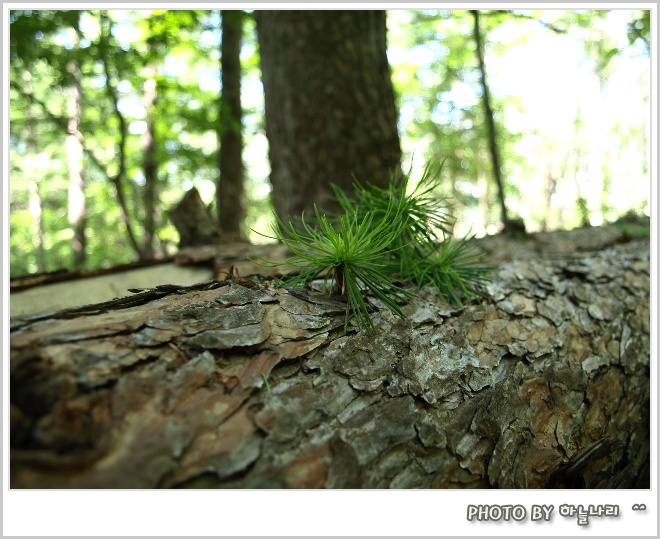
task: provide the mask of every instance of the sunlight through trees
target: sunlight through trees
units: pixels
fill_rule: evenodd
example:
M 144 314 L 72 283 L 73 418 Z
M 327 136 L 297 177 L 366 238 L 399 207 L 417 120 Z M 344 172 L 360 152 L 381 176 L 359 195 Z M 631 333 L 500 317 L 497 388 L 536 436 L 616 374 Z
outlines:
M 10 127 L 10 264 L 12 276 L 74 267 L 95 268 L 174 254 L 179 237 L 167 214 L 193 186 L 226 230 L 257 242 L 272 222 L 272 199 L 282 195 L 271 187 L 257 28 L 252 11 L 243 12 L 240 57 L 240 117 L 222 118 L 223 99 L 221 50 L 223 13 L 219 10 L 11 10 L 9 19 Z M 502 229 L 503 208 L 513 218 L 520 218 L 529 232 L 610 222 L 629 212 L 650 213 L 650 12 L 637 10 L 486 10 L 478 12 L 482 70 L 475 35 L 475 14 L 465 10 L 393 10 L 387 12 L 387 53 L 395 95 L 403 170 L 418 178 L 428 161 L 446 159 L 437 193 L 454 203 L 457 235 L 495 233 Z M 220 143 L 229 132 L 242 133 L 242 142 L 225 142 L 225 158 L 242 157 L 243 173 L 221 171 Z M 241 183 L 225 192 L 216 188 L 223 174 Z M 326 180 L 310 179 L 307 192 L 326 192 Z M 332 171 L 348 149 L 315 156 L 333 161 Z M 347 148 L 358 140 L 337 124 Z M 380 110 L 388 104 L 363 102 L 363 110 Z M 323 109 L 320 105 L 305 108 L 307 117 Z M 328 180 L 350 185 L 351 177 Z M 223 200 L 227 203 L 224 216 L 217 216 Z M 329 38 L 324 46 L 342 49 Z M 498 171 L 493 168 L 493 154 L 499 157 Z M 294 107 L 284 115 L 303 114 Z M 331 69 L 320 60 L 317 69 Z M 303 76 L 310 66 L 300 65 Z M 375 111 L 369 114 L 379 126 Z

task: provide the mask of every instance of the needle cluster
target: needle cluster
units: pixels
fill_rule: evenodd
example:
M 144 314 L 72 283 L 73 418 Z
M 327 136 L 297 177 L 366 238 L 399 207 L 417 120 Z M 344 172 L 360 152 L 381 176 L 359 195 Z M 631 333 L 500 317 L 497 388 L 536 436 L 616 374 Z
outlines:
M 480 256 L 472 250 L 469 236 L 456 241 L 451 238 L 454 222 L 449 213 L 449 206 L 436 196 L 441 167 L 430 164 L 414 188 L 409 189 L 410 174 L 392 178 L 387 189 L 368 184 L 354 183 L 355 199 L 350 198 L 337 186 L 332 187 L 344 214 L 329 219 L 314 206 L 315 214 L 311 223 L 302 215 L 300 221 L 285 223 L 276 214 L 272 237 L 286 245 L 294 255 L 282 263 L 261 259 L 261 264 L 271 266 L 290 265 L 298 270 L 281 279 L 280 286 L 291 287 L 306 285 L 323 275 L 325 291 L 346 299 L 345 332 L 352 314 L 359 328 L 371 332 L 375 330 L 367 300 L 369 294 L 379 299 L 397 316 L 404 318 L 399 305 L 412 297 L 414 292 L 393 283 L 394 277 L 419 287 L 434 286 L 442 296 L 459 305 L 479 295 L 478 286 L 487 281 L 490 268 L 480 263 Z

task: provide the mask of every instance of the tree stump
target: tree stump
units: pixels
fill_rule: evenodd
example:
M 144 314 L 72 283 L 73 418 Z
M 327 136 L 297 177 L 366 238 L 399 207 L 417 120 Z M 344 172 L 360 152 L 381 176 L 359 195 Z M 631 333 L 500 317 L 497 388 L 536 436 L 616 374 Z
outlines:
M 427 288 L 403 308 L 407 320 L 396 319 L 372 297 L 377 332 L 370 336 L 351 327 L 343 334 L 345 305 L 311 290 L 279 290 L 271 277 L 232 278 L 188 287 L 162 286 L 100 305 L 11 319 L 11 427 L 10 480 L 12 488 L 553 488 L 649 488 L 650 405 L 649 240 L 631 239 L 605 228 L 534 236 L 526 242 L 490 237 L 480 244 L 497 267 L 480 303 L 460 307 L 449 304 Z

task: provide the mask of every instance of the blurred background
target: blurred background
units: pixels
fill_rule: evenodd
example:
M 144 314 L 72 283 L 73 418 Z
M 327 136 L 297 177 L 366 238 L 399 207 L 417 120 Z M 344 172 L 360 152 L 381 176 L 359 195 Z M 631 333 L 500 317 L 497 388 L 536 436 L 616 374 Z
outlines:
M 167 214 L 193 186 L 220 226 L 256 243 L 266 241 L 258 232 L 269 234 L 273 207 L 258 31 L 252 12 L 193 10 L 11 10 L 9 23 L 10 119 L 10 268 L 12 277 L 61 269 L 91 269 L 168 256 L 176 252 L 180 236 Z M 441 196 L 453 202 L 457 236 L 471 230 L 481 236 L 502 230 L 502 201 L 512 218 L 521 219 L 529 232 L 609 223 L 630 212 L 650 214 L 650 11 L 618 10 L 490 10 L 395 10 L 387 12 L 387 52 L 397 111 L 403 170 L 418 179 L 429 160 L 444 160 Z M 224 225 L 217 210 L 222 167 L 221 142 L 228 131 L 240 134 L 238 158 L 242 170 L 235 177 L 233 195 L 244 211 Z M 228 90 L 231 73 L 240 90 L 240 115 L 225 113 L 233 98 Z M 230 32 L 239 66 L 230 64 Z

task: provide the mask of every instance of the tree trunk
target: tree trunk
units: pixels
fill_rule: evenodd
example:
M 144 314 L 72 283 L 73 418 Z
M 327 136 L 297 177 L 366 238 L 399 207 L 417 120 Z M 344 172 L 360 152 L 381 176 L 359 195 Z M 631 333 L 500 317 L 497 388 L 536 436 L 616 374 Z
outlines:
M 83 151 L 82 144 L 75 135 L 79 132 L 79 125 L 81 117 L 82 91 L 81 81 L 82 77 L 77 61 L 71 60 L 68 64 L 67 68 L 73 78 L 69 89 L 68 110 L 68 130 L 69 134 L 66 139 L 66 150 L 69 181 L 68 196 L 68 221 L 73 230 L 72 248 L 73 254 L 73 267 L 77 269 L 83 267 L 86 257 L 86 239 L 85 235 L 86 223 L 86 203 L 84 191 L 83 164 Z M 76 45 L 78 40 L 77 31 L 73 30 Z
M 218 158 L 219 176 L 216 191 L 216 200 L 220 230 L 227 236 L 241 237 L 241 226 L 244 217 L 243 196 L 244 169 L 242 157 L 243 148 L 241 94 L 241 70 L 240 53 L 241 49 L 243 12 L 239 10 L 221 10 L 222 24 L 221 58 L 222 90 L 220 104 L 219 141 L 219 154 Z
M 44 231 L 42 213 L 42 201 L 39 190 L 39 183 L 35 180 L 29 181 L 29 200 L 28 204 L 29 212 L 33 220 L 33 237 L 32 242 L 34 249 L 37 269 L 37 273 L 44 272 L 46 265 L 46 261 L 44 245 Z
M 487 173 L 482 167 L 478 167 L 477 172 L 477 186 L 479 194 L 479 207 L 483 222 L 483 229 L 484 233 L 488 234 L 490 208 L 489 199 L 489 183 Z
M 487 77 L 484 56 L 484 48 L 479 25 L 479 12 L 476 10 L 471 10 L 474 21 L 473 36 L 475 41 L 480 73 L 480 81 L 482 88 L 482 98 L 487 126 L 488 126 L 488 142 L 491 158 L 494 178 L 496 183 L 498 200 L 500 205 L 502 222 L 505 230 L 509 224 L 509 220 L 505 200 L 500 158 L 497 141 L 496 127 L 491 102 L 490 90 L 487 81 Z
M 11 320 L 10 397 L 10 483 L 12 488 L 153 488 L 157 487 L 302 488 L 444 488 L 448 487 L 509 488 L 649 488 L 650 404 L 649 239 L 629 241 L 614 227 L 535 235 L 521 243 L 498 236 L 478 244 L 497 267 L 480 303 L 460 308 L 448 304 L 428 288 L 403 308 L 408 319 L 394 318 L 374 300 L 376 335 L 343 330 L 345 305 L 308 291 L 277 289 L 267 277 L 234 278 L 189 287 L 163 286 L 95 306 Z
M 112 101 L 113 112 L 118 121 L 119 129 L 116 152 L 110 163 L 104 164 L 102 158 L 93 149 L 86 147 L 83 134 L 78 130 L 72 133 L 67 119 L 54 114 L 49 109 L 48 105 L 18 84 L 10 81 L 11 87 L 22 95 L 32 104 L 36 104 L 51 122 L 74 137 L 80 144 L 88 159 L 109 181 L 115 189 L 122 221 L 125 226 L 128 240 L 131 247 L 140 258 L 144 258 L 141 248 L 133 229 L 133 224 L 124 192 L 124 182 L 126 174 L 126 146 L 128 135 L 127 122 L 118 107 L 119 95 L 114 84 L 109 62 L 112 50 L 108 43 L 109 37 L 112 33 L 112 23 L 106 12 L 101 11 L 99 17 L 99 21 L 101 28 L 100 37 L 97 43 L 102 59 L 108 97 Z M 118 169 L 116 174 L 110 174 L 110 168 L 116 165 Z
M 154 257 L 155 215 L 157 177 L 156 142 L 154 107 L 157 95 L 156 68 L 153 64 L 145 67 L 144 74 L 146 79 L 143 85 L 143 102 L 146 112 L 146 130 L 142 136 L 143 154 L 143 172 L 145 179 L 143 202 L 144 214 L 142 248 L 143 258 L 149 259 Z
M 44 244 L 44 227 L 42 211 L 42 201 L 39 189 L 38 175 L 33 170 L 33 164 L 38 154 L 36 139 L 36 131 L 33 105 L 29 103 L 26 113 L 28 125 L 28 132 L 27 149 L 33 160 L 28 161 L 29 165 L 28 174 L 32 179 L 29 184 L 30 196 L 28 205 L 30 214 L 33 220 L 33 243 L 37 267 L 37 272 L 41 272 L 45 271 L 46 264 Z M 25 92 L 32 96 L 32 86 L 28 78 L 25 87 Z
M 400 170 L 401 153 L 397 128 L 397 115 L 386 49 L 386 16 L 384 11 L 255 11 L 265 94 L 266 121 L 275 211 L 284 219 L 299 217 L 302 211 L 313 216 L 313 203 L 326 210 L 336 211 L 340 208 L 331 198 L 330 183 L 335 182 L 348 193 L 353 192 L 353 179 L 386 187 L 391 173 Z
M 141 260 L 148 258 L 144 253 L 133 229 L 133 223 L 124 192 L 124 183 L 126 179 L 126 147 L 128 136 L 128 128 L 126 120 L 119 107 L 119 94 L 112 74 L 111 61 L 111 48 L 109 43 L 113 30 L 113 23 L 106 11 L 100 11 L 100 34 L 98 44 L 101 59 L 106 80 L 106 92 L 112 104 L 112 111 L 118 123 L 117 146 L 116 154 L 117 172 L 111 175 L 105 167 L 105 172 L 110 182 L 114 186 L 129 244 Z

